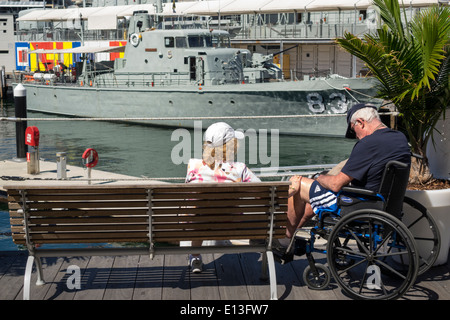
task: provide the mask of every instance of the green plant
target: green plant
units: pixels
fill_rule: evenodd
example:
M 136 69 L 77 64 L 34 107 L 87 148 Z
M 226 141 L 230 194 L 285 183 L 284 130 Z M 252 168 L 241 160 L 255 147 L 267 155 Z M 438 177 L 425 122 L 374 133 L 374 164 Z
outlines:
M 408 22 L 406 14 L 402 14 L 398 0 L 373 0 L 374 4 L 379 13 L 381 20 L 381 26 L 372 34 L 366 34 L 361 38 L 349 33 L 345 33 L 344 37 L 336 40 L 339 45 L 347 51 L 365 62 L 374 77 L 379 81 L 377 97 L 393 102 L 397 108 L 403 129 L 407 134 L 413 152 L 423 157 L 419 164 L 417 176 L 422 180 L 427 179 L 428 161 L 426 154 L 427 143 L 432 139 L 436 123 L 444 114 L 450 103 L 450 8 L 441 6 L 433 6 L 419 12 Z

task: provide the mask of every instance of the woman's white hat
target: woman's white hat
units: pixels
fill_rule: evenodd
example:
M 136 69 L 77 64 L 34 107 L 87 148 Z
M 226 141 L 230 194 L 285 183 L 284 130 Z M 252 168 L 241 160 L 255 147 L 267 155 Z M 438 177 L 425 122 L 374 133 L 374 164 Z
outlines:
M 245 137 L 244 133 L 240 131 L 236 131 L 230 126 L 224 122 L 217 122 L 208 127 L 204 134 L 204 141 L 208 143 L 212 147 L 218 147 L 226 143 L 234 138 L 241 139 Z

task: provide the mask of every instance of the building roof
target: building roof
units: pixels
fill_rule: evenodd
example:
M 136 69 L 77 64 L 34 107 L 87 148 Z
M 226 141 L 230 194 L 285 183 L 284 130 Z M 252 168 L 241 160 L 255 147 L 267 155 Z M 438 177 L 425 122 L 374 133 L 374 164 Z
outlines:
M 175 3 L 175 9 L 172 3 L 164 3 L 162 15 L 167 16 L 190 15 L 227 15 L 261 13 L 272 13 L 314 11 L 329 11 L 362 9 L 366 9 L 372 4 L 372 0 L 244 0 L 213 0 L 209 1 L 199 1 L 179 2 Z M 156 14 L 156 7 L 152 4 L 143 4 L 139 5 L 131 5 L 81 8 L 53 9 L 35 9 L 20 16 L 17 21 L 57 21 L 75 19 L 80 18 L 89 20 L 92 17 L 96 17 L 97 20 L 102 17 L 112 17 L 121 18 L 133 15 L 133 11 L 147 10 L 149 14 Z M 426 7 L 434 4 L 438 4 L 440 0 L 410 0 L 404 2 L 406 7 Z M 403 1 L 399 0 L 401 6 Z

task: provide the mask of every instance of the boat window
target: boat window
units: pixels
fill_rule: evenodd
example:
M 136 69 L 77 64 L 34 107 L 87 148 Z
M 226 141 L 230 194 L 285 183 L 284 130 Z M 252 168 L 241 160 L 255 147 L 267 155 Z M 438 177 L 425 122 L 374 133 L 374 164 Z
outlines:
M 170 48 L 174 47 L 174 37 L 166 37 L 164 38 L 165 40 L 165 47 L 172 47 Z
M 212 36 L 208 35 L 207 35 L 203 38 L 205 38 L 206 47 L 213 47 L 213 45 Z
M 228 36 L 220 35 L 215 35 L 212 40 L 213 41 L 213 45 L 214 47 L 229 48 L 230 46 L 230 41 Z
M 189 47 L 203 47 L 203 37 L 200 35 L 191 35 L 187 37 L 189 38 L 188 39 Z
M 185 48 L 187 47 L 186 38 L 184 37 L 176 37 L 175 39 L 176 47 L 179 48 Z

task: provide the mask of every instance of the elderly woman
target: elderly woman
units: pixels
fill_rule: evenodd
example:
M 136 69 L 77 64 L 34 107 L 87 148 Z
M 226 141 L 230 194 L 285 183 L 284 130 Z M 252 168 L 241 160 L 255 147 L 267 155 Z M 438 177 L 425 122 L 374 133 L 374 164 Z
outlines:
M 204 137 L 202 159 L 190 159 L 187 170 L 186 183 L 218 182 L 218 183 L 241 182 L 260 182 L 260 180 L 244 163 L 234 161 L 237 153 L 238 145 L 238 140 L 244 139 L 244 135 L 241 131 L 236 131 L 225 122 L 220 122 L 212 124 L 205 132 Z M 202 272 L 202 262 L 200 254 L 190 254 L 189 261 L 192 272 L 197 273 Z M 203 241 L 192 241 L 192 246 L 201 246 Z

